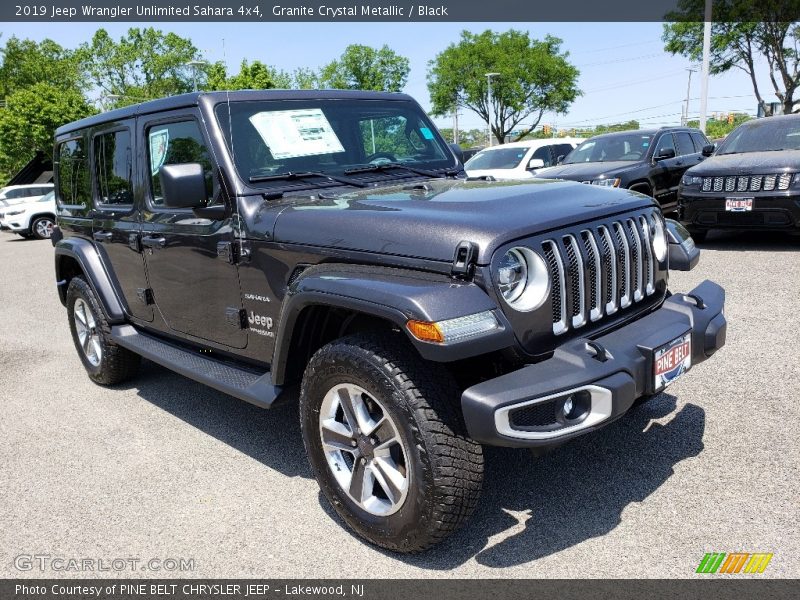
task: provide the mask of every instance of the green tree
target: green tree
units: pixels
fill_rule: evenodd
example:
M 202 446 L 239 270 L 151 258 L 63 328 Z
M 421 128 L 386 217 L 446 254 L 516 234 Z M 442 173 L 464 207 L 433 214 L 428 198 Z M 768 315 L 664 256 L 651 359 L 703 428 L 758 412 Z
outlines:
M 206 80 L 203 89 L 211 91 L 218 90 L 265 89 L 279 88 L 284 89 L 293 87 L 293 75 L 265 64 L 257 60 L 250 63 L 246 59 L 241 62 L 239 73 L 229 77 L 224 63 L 218 62 L 209 65 L 205 70 Z
M 463 31 L 459 42 L 451 45 L 429 62 L 428 82 L 433 114 L 440 116 L 451 114 L 456 107 L 462 107 L 477 113 L 485 122 L 489 123 L 489 107 L 487 103 L 487 73 L 499 73 L 492 80 L 491 112 L 493 116 L 491 127 L 493 135 L 501 141 L 525 119 L 532 123 L 521 135 L 533 130 L 546 112 L 564 113 L 572 102 L 581 94 L 576 85 L 579 71 L 567 61 L 568 53 L 560 52 L 561 40 L 547 35 L 544 40 L 531 39 L 527 32 L 510 30 L 501 34 L 488 30 L 479 34 Z
M 193 89 L 193 69 L 186 64 L 200 59 L 200 53 L 190 40 L 171 32 L 166 33 L 150 27 L 144 29 L 132 28 L 116 42 L 104 29 L 98 29 L 90 42 L 80 46 L 86 61 L 86 70 L 91 80 L 104 95 L 114 98 L 104 103 L 109 107 L 123 106 L 145 100 L 188 92 Z M 202 76 L 204 72 L 198 69 L 198 74 Z M 205 82 L 198 81 L 198 88 Z
M 81 66 L 81 53 L 65 49 L 54 41 L 49 39 L 37 42 L 12 36 L 0 50 L 0 98 L 37 83 L 44 83 L 64 89 L 78 90 L 84 87 L 85 79 Z
M 758 85 L 759 57 L 765 57 L 770 83 L 786 114 L 794 112 L 795 95 L 800 84 L 800 55 L 797 50 L 800 39 L 800 28 L 794 20 L 800 13 L 800 0 L 763 0 L 755 4 L 750 0 L 715 0 L 713 6 L 713 19 L 711 41 L 710 70 L 712 74 L 721 74 L 736 68 L 748 74 L 758 103 L 767 115 L 769 108 Z M 663 39 L 666 51 L 697 61 L 702 58 L 704 0 L 679 0 L 678 10 L 666 16 L 672 22 L 664 24 Z
M 714 139 L 726 137 L 730 132 L 741 124 L 754 118 L 746 114 L 740 113 L 733 113 L 733 122 L 730 124 L 727 118 L 721 119 L 712 118 L 706 121 L 706 134 L 709 139 Z M 699 120 L 694 120 L 687 123 L 688 127 L 699 127 Z
M 23 166 L 40 150 L 49 156 L 52 152 L 55 129 L 63 124 L 94 114 L 95 110 L 78 91 L 60 88 L 48 83 L 37 83 L 12 93 L 6 97 L 6 106 L 0 112 L 0 173 L 3 181 Z
M 319 75 L 319 82 L 322 87 L 338 89 L 349 89 L 399 92 L 405 87 L 410 69 L 408 58 L 399 55 L 385 45 L 378 49 L 362 45 L 354 44 L 348 46 L 339 59 L 333 61 L 322 68 Z

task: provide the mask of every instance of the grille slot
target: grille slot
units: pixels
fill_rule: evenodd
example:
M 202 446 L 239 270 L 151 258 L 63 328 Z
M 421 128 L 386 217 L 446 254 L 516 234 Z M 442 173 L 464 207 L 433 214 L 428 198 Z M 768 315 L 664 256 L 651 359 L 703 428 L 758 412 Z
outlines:
M 615 313 L 655 293 L 656 260 L 652 248 L 652 217 L 641 215 L 582 230 L 579 234 L 569 234 L 542 242 L 542 248 L 552 282 L 551 294 L 553 331 L 557 335 L 582 327 L 587 323 Z
M 708 177 L 704 177 L 702 181 L 701 190 L 705 192 L 711 191 L 718 192 L 722 191 L 729 192 L 747 192 L 770 191 L 779 190 L 783 191 L 788 189 L 794 176 L 792 173 L 783 173 L 781 174 L 775 174 L 744 176 Z

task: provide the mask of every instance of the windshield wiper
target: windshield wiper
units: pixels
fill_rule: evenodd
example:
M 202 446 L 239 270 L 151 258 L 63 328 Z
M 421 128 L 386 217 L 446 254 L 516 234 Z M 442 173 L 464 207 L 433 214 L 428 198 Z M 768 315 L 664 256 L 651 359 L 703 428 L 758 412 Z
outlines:
M 403 169 L 419 175 L 436 178 L 445 178 L 457 175 L 459 171 L 452 169 L 441 172 L 420 169 L 403 164 L 397 163 L 386 163 L 375 165 L 367 165 L 351 168 L 344 171 L 345 175 L 372 172 L 381 172 L 392 169 Z
M 250 183 L 273 181 L 288 181 L 315 177 L 319 177 L 343 184 L 361 188 L 367 187 L 368 184 L 348 178 L 329 174 L 324 172 L 304 171 L 296 172 L 291 171 L 272 175 L 252 176 L 248 179 Z

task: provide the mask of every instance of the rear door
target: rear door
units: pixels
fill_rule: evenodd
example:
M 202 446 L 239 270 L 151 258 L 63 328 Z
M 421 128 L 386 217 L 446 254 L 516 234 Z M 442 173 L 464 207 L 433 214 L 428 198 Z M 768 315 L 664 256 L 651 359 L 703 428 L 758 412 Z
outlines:
M 652 179 L 654 183 L 653 196 L 660 204 L 663 210 L 670 210 L 677 204 L 677 190 L 683 170 L 681 165 L 672 132 L 664 132 L 655 142 L 653 157 L 657 156 L 663 149 L 672 149 L 675 153 L 675 157 L 661 160 L 655 163 L 652 172 Z
M 132 316 L 147 321 L 153 321 L 153 308 L 147 296 L 147 284 L 144 261 L 140 244 L 140 223 L 133 183 L 134 158 L 136 154 L 133 131 L 135 121 L 131 120 L 114 122 L 94 129 L 91 136 L 93 195 L 93 239 L 103 261 L 116 286 L 122 293 L 129 312 Z
M 169 332 L 206 340 L 234 348 L 245 348 L 247 341 L 246 331 L 240 324 L 242 304 L 237 266 L 227 259 L 234 241 L 233 219 L 212 220 L 198 217 L 189 209 L 177 209 L 164 206 L 159 175 L 160 168 L 167 164 L 200 163 L 205 171 L 209 206 L 224 201 L 215 176 L 211 152 L 197 112 L 193 110 L 173 112 L 166 116 L 139 117 L 137 125 L 138 137 L 145 145 L 138 154 L 141 158 L 139 176 L 143 186 L 142 236 L 147 274 L 153 300 Z

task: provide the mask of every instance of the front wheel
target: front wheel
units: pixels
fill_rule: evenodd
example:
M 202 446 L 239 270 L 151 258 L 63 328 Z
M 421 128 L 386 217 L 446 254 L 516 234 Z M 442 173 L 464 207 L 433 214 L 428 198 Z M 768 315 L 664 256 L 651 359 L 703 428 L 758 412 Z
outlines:
M 379 338 L 371 335 L 356 335 L 332 342 L 317 352 L 309 363 L 302 383 L 300 414 L 304 442 L 312 468 L 324 494 L 344 521 L 362 537 L 379 546 L 401 552 L 419 552 L 440 541 L 460 526 L 476 507 L 482 485 L 483 459 L 481 446 L 467 438 L 459 409 L 460 398 L 456 385 L 448 372 L 423 361 L 400 335 L 388 333 Z
M 111 329 L 105 318 L 96 295 L 89 284 L 82 277 L 77 276 L 70 281 L 67 291 L 67 307 L 69 315 L 70 328 L 75 346 L 81 360 L 89 376 L 95 383 L 106 385 L 119 383 L 133 376 L 138 369 L 141 360 L 139 355 L 117 345 L 111 337 Z
M 47 216 L 37 218 L 32 224 L 31 229 L 32 235 L 37 239 L 49 239 L 52 235 L 53 229 L 55 225 L 54 218 Z

